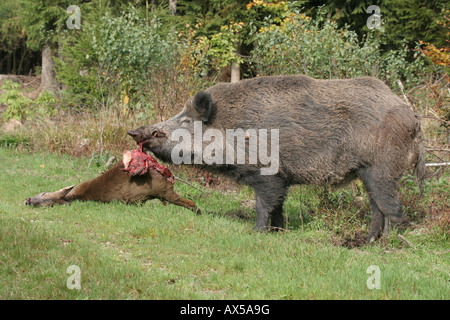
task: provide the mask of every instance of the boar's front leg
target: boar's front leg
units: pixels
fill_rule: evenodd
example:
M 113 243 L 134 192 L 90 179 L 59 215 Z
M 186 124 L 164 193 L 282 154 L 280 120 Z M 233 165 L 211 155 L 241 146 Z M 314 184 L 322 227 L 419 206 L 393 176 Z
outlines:
M 287 188 L 283 182 L 279 181 L 271 181 L 269 182 L 263 183 L 253 186 L 255 192 L 256 204 L 256 210 L 257 214 L 255 230 L 260 231 L 267 231 L 271 229 L 284 228 L 284 221 L 282 213 L 283 205 L 286 196 Z

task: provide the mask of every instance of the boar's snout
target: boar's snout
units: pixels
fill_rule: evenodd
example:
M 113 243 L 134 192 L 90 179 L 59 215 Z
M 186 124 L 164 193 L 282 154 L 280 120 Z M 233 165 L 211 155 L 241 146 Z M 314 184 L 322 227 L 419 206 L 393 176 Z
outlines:
M 27 198 L 24 203 L 26 205 L 31 205 L 31 198 Z
M 141 143 L 143 140 L 143 135 L 137 130 L 131 130 L 133 131 L 128 131 L 127 134 L 131 136 L 137 143 Z
M 152 138 L 163 138 L 167 136 L 167 134 L 163 131 L 156 128 L 150 128 L 145 130 L 145 133 L 141 132 L 144 130 L 138 130 L 140 129 L 128 131 L 127 134 L 131 136 L 138 143 L 140 143 L 146 140 L 148 140 Z

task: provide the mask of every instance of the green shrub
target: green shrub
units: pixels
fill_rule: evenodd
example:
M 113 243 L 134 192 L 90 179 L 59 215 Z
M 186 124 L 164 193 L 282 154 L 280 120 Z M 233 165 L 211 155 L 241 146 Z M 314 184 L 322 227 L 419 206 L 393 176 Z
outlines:
M 405 44 L 397 50 L 390 51 L 383 55 L 380 48 L 384 40 L 382 33 L 378 31 L 371 31 L 360 41 L 355 31 L 350 31 L 347 27 L 339 29 L 334 21 L 326 18 L 323 14 L 319 14 L 318 18 L 314 20 L 294 10 L 287 13 L 279 26 L 267 21 L 256 35 L 256 43 L 253 53 L 252 61 L 259 75 L 303 74 L 322 79 L 349 78 L 363 76 L 373 76 L 385 80 L 393 87 L 397 87 L 397 81 L 401 80 L 405 86 L 419 82 L 419 72 L 424 70 L 425 62 L 418 56 L 419 52 L 416 52 L 416 59 L 411 63 L 406 61 L 408 50 Z
M 33 100 L 25 96 L 21 91 L 21 84 L 7 80 L 3 84 L 1 89 L 6 91 L 0 96 L 0 104 L 5 104 L 7 107 L 5 111 L 1 114 L 2 119 L 6 121 L 13 119 L 22 120 L 39 116 L 42 117 L 48 117 L 54 115 L 56 112 L 56 100 L 50 92 L 46 91 L 41 92 L 36 100 Z
M 6 91 L 0 96 L 0 104 L 5 104 L 7 107 L 5 111 L 1 115 L 3 120 L 7 121 L 13 119 L 21 120 L 26 117 L 27 109 L 28 106 L 31 106 L 32 100 L 22 94 L 20 90 L 21 87 L 19 83 L 13 82 L 9 80 L 5 80 L 2 86 L 2 90 Z
M 93 108 L 99 105 L 129 106 L 144 100 L 149 97 L 142 96 L 151 78 L 156 74 L 160 74 L 175 63 L 178 49 L 175 35 L 171 32 L 163 32 L 159 21 L 155 16 L 151 21 L 147 21 L 136 8 L 130 5 L 126 11 L 120 16 L 116 17 L 107 12 L 98 21 L 93 18 L 83 23 L 83 32 L 72 32 L 72 30 L 62 33 L 63 48 L 62 58 L 57 61 L 58 80 L 66 86 L 66 95 L 72 103 Z

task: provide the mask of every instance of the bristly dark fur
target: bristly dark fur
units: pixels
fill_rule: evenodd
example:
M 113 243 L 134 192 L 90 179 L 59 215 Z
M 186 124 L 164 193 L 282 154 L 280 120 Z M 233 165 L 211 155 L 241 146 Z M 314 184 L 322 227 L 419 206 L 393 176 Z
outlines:
M 343 185 L 359 177 L 363 182 L 369 194 L 373 218 L 368 239 L 372 241 L 386 228 L 385 217 L 394 223 L 399 223 L 403 218 L 398 190 L 398 181 L 406 169 L 415 164 L 419 182 L 424 174 L 423 150 L 418 119 L 405 103 L 392 92 L 382 81 L 369 77 L 341 80 L 316 80 L 306 76 L 259 77 L 234 83 L 219 83 L 198 94 L 187 102 L 182 112 L 169 120 L 137 129 L 140 134 L 134 137 L 138 142 L 151 139 L 147 146 L 156 156 L 168 161 L 172 149 L 177 143 L 169 140 L 170 133 L 184 125 L 180 120 L 187 117 L 204 122 L 203 131 L 213 127 L 223 132 L 227 129 L 279 129 L 279 172 L 272 176 L 261 176 L 258 165 L 203 165 L 208 170 L 220 172 L 252 187 L 255 191 L 257 216 L 256 229 L 266 230 L 272 227 L 283 227 L 282 208 L 288 186 L 295 184 L 317 184 Z M 166 138 L 152 138 L 151 133 L 158 129 L 168 134 Z

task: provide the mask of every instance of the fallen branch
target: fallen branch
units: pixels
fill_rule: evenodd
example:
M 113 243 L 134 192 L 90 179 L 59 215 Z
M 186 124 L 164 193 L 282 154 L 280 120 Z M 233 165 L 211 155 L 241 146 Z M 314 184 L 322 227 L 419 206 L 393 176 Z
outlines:
M 436 151 L 442 152 L 446 152 L 450 153 L 450 149 L 437 149 L 429 148 L 425 148 L 426 153 L 427 152 Z
M 413 243 L 408 240 L 403 236 L 399 234 L 398 236 L 399 238 L 400 239 L 406 243 L 410 246 L 414 248 L 417 248 L 417 246 L 413 244 Z
M 405 93 L 404 92 L 404 88 L 402 83 L 399 79 L 398 82 L 398 83 L 401 90 L 404 98 L 407 103 L 410 107 L 412 111 L 414 111 L 414 107 L 415 107 L 407 97 Z
M 286 232 L 290 232 L 290 230 L 283 228 L 279 227 L 275 227 L 271 226 L 269 228 L 270 231 L 279 231 Z
M 192 184 L 188 182 L 187 181 L 180 178 L 174 175 L 174 177 L 175 179 L 180 181 L 196 189 L 202 193 L 204 193 L 204 191 L 198 188 Z
M 422 116 L 424 115 L 418 117 L 423 118 L 432 119 L 434 120 L 446 123 L 450 123 L 450 121 L 445 120 L 440 118 L 436 115 L 437 116 Z
M 424 165 L 429 166 L 449 166 L 450 164 L 450 162 L 443 162 L 441 163 L 427 163 Z

